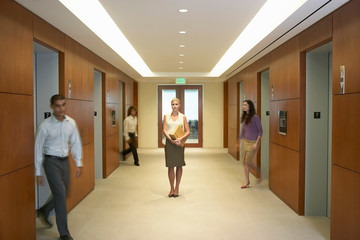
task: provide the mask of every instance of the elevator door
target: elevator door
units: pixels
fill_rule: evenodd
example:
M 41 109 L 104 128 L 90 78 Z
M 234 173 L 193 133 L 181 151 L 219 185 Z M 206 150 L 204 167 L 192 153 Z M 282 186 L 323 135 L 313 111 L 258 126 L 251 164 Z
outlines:
M 306 122 L 305 167 L 305 215 L 310 216 L 326 216 L 330 217 L 330 187 L 331 173 L 330 169 L 331 161 L 331 115 L 332 105 L 331 101 L 332 91 L 332 45 L 331 42 L 306 53 Z
M 52 95 L 59 93 L 59 61 L 58 52 L 48 48 L 34 41 L 33 45 L 34 79 L 34 127 L 35 131 L 41 123 L 45 118 L 49 117 L 52 112 L 50 105 L 50 99 Z M 40 186 L 36 185 L 36 209 L 40 208 L 47 200 L 51 193 L 49 186 L 47 182 L 46 178 L 44 178 L 45 183 L 44 186 Z M 44 170 L 42 168 L 42 175 L 45 176 Z

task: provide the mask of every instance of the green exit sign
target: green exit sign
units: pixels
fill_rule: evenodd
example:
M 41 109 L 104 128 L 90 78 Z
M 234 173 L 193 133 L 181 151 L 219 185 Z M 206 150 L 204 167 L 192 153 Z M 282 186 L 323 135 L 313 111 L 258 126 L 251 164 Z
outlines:
M 176 84 L 186 84 L 186 79 L 184 78 L 176 78 Z

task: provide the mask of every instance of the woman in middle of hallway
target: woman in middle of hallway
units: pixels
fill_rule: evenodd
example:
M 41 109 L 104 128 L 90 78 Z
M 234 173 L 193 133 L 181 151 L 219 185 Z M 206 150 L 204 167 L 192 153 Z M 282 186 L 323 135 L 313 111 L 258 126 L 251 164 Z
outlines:
M 163 132 L 166 138 L 165 149 L 165 153 L 166 167 L 168 167 L 168 176 L 170 184 L 170 191 L 168 195 L 170 197 L 178 197 L 179 193 L 179 187 L 182 175 L 183 169 L 182 167 L 185 166 L 184 155 L 184 147 L 181 146 L 181 142 L 187 139 L 190 134 L 190 132 L 186 116 L 179 112 L 180 106 L 180 99 L 174 98 L 171 103 L 172 112 L 165 115 L 164 114 Z M 168 133 L 172 133 L 179 124 L 186 134 L 180 138 L 173 140 Z M 176 177 L 176 184 L 174 188 L 174 183 Z M 174 169 L 176 166 L 176 176 L 174 170 Z
M 243 113 L 241 119 L 242 128 L 240 136 L 240 141 L 241 141 L 240 145 L 242 157 L 241 157 L 243 162 L 245 177 L 245 184 L 241 187 L 242 189 L 246 188 L 250 185 L 249 174 L 250 168 L 255 169 L 261 176 L 261 172 L 257 166 L 253 161 L 255 157 L 260 145 L 260 141 L 263 131 L 261 123 L 259 116 L 255 113 L 255 109 L 254 104 L 251 100 L 245 100 L 243 103 Z

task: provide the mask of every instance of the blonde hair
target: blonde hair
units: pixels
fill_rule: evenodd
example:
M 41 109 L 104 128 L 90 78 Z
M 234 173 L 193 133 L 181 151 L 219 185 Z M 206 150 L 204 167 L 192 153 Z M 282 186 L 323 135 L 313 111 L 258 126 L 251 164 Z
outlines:
M 180 105 L 181 103 L 179 99 L 175 97 L 175 99 L 174 97 L 171 101 L 171 104 L 173 101 L 177 101 Z

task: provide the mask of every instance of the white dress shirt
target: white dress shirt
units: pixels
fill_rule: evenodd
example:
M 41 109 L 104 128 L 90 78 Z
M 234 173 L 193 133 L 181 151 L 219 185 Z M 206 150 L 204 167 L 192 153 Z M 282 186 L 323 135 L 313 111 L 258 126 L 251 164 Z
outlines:
M 136 138 L 137 136 L 137 118 L 138 117 L 129 115 L 129 116 L 125 118 L 124 123 L 124 129 L 123 136 L 124 136 L 126 141 L 130 139 L 128 132 L 129 133 L 135 133 Z
M 66 115 L 64 117 L 64 121 L 58 121 L 52 114 L 52 116 L 44 120 L 40 125 L 37 131 L 35 142 L 35 170 L 36 176 L 41 176 L 41 168 L 43 160 L 43 154 L 55 156 L 60 157 L 64 157 L 68 156 L 69 148 L 69 142 L 71 147 L 71 152 L 74 159 L 77 167 L 81 167 L 83 165 L 82 160 L 82 145 L 76 123 L 73 119 Z

